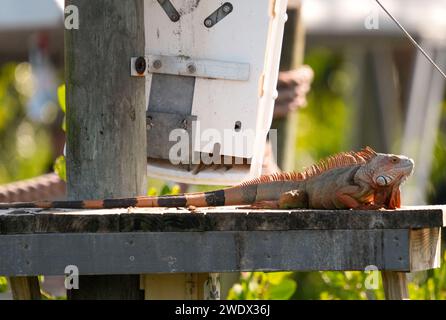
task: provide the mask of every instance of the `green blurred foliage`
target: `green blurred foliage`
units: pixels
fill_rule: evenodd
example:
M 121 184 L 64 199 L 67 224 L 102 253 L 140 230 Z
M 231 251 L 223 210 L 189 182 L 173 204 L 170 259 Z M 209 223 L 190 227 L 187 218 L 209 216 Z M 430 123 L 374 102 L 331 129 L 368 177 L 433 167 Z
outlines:
M 157 179 L 148 179 L 148 188 L 147 195 L 150 196 L 172 195 L 177 195 L 181 193 L 181 189 L 179 185 L 177 184 L 166 183 L 165 181 Z
M 292 274 L 291 272 L 273 272 L 269 273 L 257 272 L 241 272 L 240 282 L 232 287 L 228 295 L 228 300 L 285 300 L 290 299 L 296 290 L 297 284 L 295 280 L 291 278 Z
M 309 272 L 295 273 L 295 279 L 299 284 L 299 289 L 293 297 L 293 299 L 306 299 L 337 300 L 347 300 L 384 299 L 384 292 L 382 288 L 381 278 L 378 271 L 368 272 L 351 271 L 347 272 L 337 272 L 331 271 L 329 272 Z M 376 279 L 372 281 L 377 283 L 377 289 L 366 289 L 365 284 L 372 279 Z
M 30 178 L 41 174 L 47 172 L 51 165 L 52 157 L 51 139 L 48 130 L 44 125 L 33 122 L 27 115 L 26 104 L 28 100 L 33 93 L 33 78 L 31 66 L 27 63 L 16 63 L 13 62 L 0 65 L 0 178 L 0 184 Z M 5 277 L 0 277 L 0 292 L 8 290 L 7 280 Z
M 66 161 L 64 156 L 62 155 L 57 157 L 54 163 L 53 168 L 55 172 L 62 180 L 66 181 Z
M 64 114 L 64 116 L 62 124 L 62 128 L 65 133 L 66 131 L 66 95 L 65 84 L 58 86 L 57 92 L 58 102 L 61 109 Z M 59 155 L 61 156 L 58 156 L 54 163 L 53 168 L 54 171 L 62 180 L 67 181 L 66 172 L 66 160 L 64 155 Z
M 17 64 L 15 63 L 8 63 L 0 66 L 0 151 L 0 184 L 33 177 L 45 172 L 50 168 L 52 157 L 51 139 L 47 128 L 40 124 L 35 123 L 27 117 L 26 108 L 26 103 L 32 92 L 32 72 L 30 66 L 26 63 Z
M 444 251 L 443 256 L 441 263 L 441 268 L 422 272 L 415 273 L 412 280 L 409 284 L 409 294 L 411 299 L 422 300 L 446 300 L 446 253 Z
M 57 92 L 58 102 L 60 107 L 64 114 L 65 112 L 66 114 L 66 89 L 65 84 L 63 84 L 58 87 Z
M 5 292 L 8 288 L 8 283 L 6 277 L 0 277 L 0 292 Z
M 66 89 L 65 84 L 58 86 L 57 92 L 58 102 L 61 109 L 64 114 L 64 116 L 62 124 L 62 128 L 65 133 L 66 131 Z
M 441 123 L 440 127 L 442 130 L 437 131 L 437 139 L 434 151 L 432 167 L 429 184 L 429 193 L 428 198 L 430 204 L 446 204 L 446 171 L 445 169 L 446 163 L 446 102 L 443 102 Z
M 351 135 L 349 122 L 351 117 L 351 110 L 347 106 L 345 97 L 353 90 L 354 74 L 345 64 L 341 55 L 335 54 L 331 51 L 322 47 L 313 50 L 306 57 L 305 63 L 311 66 L 314 71 L 314 79 L 312 84 L 312 88 L 307 97 L 308 103 L 307 107 L 299 110 L 298 125 L 298 134 L 296 142 L 296 147 L 297 159 L 296 168 L 299 169 L 312 164 L 319 159 L 324 158 L 332 154 L 349 148 L 349 136 Z

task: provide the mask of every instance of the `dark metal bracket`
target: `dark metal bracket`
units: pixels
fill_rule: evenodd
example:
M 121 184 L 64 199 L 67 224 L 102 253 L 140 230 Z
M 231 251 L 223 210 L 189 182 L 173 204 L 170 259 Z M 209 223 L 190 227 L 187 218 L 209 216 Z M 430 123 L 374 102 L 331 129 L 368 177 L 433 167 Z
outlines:
M 205 27 L 210 28 L 211 28 L 217 24 L 217 23 L 223 19 L 233 11 L 233 6 L 230 2 L 226 2 L 205 19 L 204 22 Z
M 173 5 L 170 0 L 157 0 L 169 18 L 172 22 L 176 22 L 179 21 L 180 17 L 180 15 L 179 13 Z

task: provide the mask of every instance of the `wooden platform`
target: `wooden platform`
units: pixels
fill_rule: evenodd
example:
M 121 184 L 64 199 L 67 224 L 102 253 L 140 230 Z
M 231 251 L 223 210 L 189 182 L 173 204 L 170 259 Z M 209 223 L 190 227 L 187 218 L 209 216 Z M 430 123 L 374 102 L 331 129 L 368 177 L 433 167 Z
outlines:
M 400 271 L 414 271 L 440 267 L 440 231 L 446 220 L 445 207 L 439 206 L 410 207 L 395 211 L 309 210 L 250 210 L 227 207 L 213 208 L 200 208 L 194 212 L 183 209 L 141 208 L 96 210 L 44 210 L 20 209 L 0 211 L 0 275 L 12 276 L 35 275 L 63 275 L 66 265 L 77 265 L 81 274 L 121 274 L 207 272 L 302 270 L 362 270 L 372 265 L 381 270 Z

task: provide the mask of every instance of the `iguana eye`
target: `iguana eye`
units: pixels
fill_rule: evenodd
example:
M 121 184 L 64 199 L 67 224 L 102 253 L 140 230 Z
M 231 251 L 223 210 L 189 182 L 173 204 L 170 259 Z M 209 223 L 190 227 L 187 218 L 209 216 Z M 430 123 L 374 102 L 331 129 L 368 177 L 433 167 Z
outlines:
M 380 186 L 384 186 L 388 184 L 388 181 L 386 177 L 384 176 L 378 176 L 376 180 L 376 183 Z
M 399 158 L 395 157 L 392 157 L 391 160 L 392 163 L 398 163 L 399 162 Z

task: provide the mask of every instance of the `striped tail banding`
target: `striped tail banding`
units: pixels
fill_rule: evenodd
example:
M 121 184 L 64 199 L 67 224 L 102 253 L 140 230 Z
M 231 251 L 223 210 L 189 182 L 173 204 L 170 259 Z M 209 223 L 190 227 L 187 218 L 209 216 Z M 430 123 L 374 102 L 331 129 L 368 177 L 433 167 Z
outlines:
M 19 208 L 56 208 L 79 209 L 106 209 L 117 208 L 140 207 L 186 207 L 190 206 L 201 207 L 212 207 L 230 205 L 250 205 L 257 201 L 272 200 L 276 200 L 283 190 L 289 190 L 289 185 L 292 181 L 274 181 L 257 184 L 248 184 L 207 192 L 187 193 L 179 195 L 153 196 L 143 196 L 132 198 L 123 198 L 99 200 L 70 201 L 44 201 L 28 202 L 0 203 L 0 209 Z

